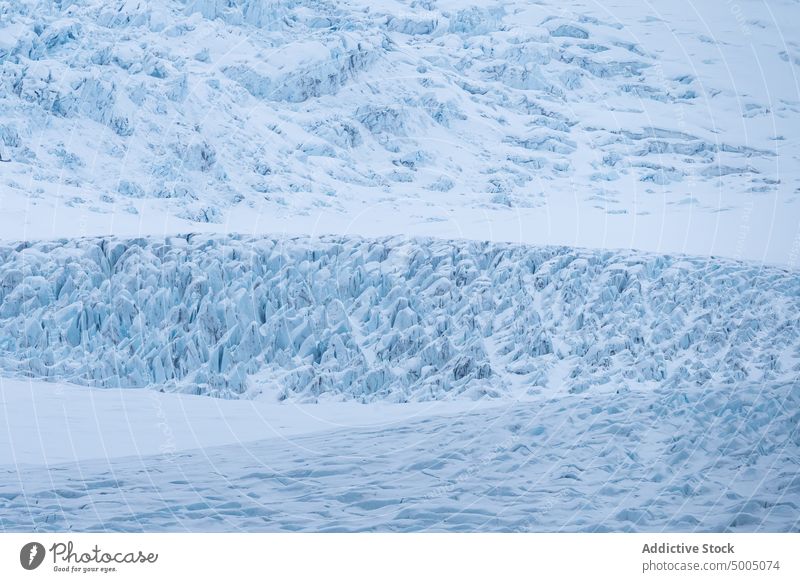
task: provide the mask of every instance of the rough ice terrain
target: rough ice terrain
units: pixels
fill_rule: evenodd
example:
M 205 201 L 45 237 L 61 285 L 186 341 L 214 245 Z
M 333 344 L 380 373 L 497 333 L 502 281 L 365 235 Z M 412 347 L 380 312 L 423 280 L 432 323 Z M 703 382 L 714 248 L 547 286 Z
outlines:
M 716 385 L 734 388 L 745 380 L 765 383 L 792 382 L 800 370 L 800 279 L 795 271 L 727 260 L 478 242 L 385 238 L 376 240 L 341 237 L 264 238 L 200 235 L 159 239 L 97 239 L 0 245 L 0 368 L 8 372 L 104 387 L 155 387 L 230 398 L 239 396 L 305 400 L 340 399 L 407 401 L 463 397 L 476 398 L 542 392 L 621 392 L 633 385 L 682 387 Z
M 800 510 L 800 7 L 796 0 L 612 2 L 502 0 L 0 0 L 0 530 L 289 531 L 799 531 Z
M 800 196 L 800 20 L 795 0 L 637 2 L 413 0 L 277 1 L 271 0 L 17 0 L 0 2 L 0 140 L 5 150 L 0 179 L 0 209 L 9 220 L 0 231 L 6 240 L 92 235 L 209 231 L 436 235 L 441 237 L 724 255 L 796 265 Z
M 794 531 L 800 512 L 800 388 L 797 377 L 800 278 L 796 272 L 727 260 L 489 243 L 392 238 L 265 238 L 199 235 L 161 239 L 85 239 L 0 247 L 0 363 L 6 373 L 113 388 L 149 387 L 149 400 L 130 389 L 95 398 L 91 389 L 60 388 L 58 393 L 6 379 L 3 396 L 7 430 L 0 490 L 0 526 L 10 530 L 208 530 L 729 531 Z M 245 413 L 230 400 L 161 393 L 167 390 L 268 402 L 273 408 Z M 299 418 L 291 402 L 317 403 L 303 411 L 316 421 Z M 406 409 L 409 401 L 429 401 L 441 407 Z M 368 403 L 356 414 L 337 400 Z M 181 415 L 166 397 L 187 398 Z M 88 444 L 95 424 L 102 448 Z M 214 410 L 193 403 L 195 398 L 217 403 Z M 458 409 L 440 408 L 453 398 L 461 401 Z M 339 418 L 339 429 L 325 425 L 324 418 Z M 481 399 L 473 411 L 462 407 L 470 399 Z

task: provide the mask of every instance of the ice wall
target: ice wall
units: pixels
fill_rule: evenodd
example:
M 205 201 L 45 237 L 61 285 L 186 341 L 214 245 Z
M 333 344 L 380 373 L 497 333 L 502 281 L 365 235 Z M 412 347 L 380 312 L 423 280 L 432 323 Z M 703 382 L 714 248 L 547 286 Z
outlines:
M 792 380 L 800 369 L 800 278 L 795 272 L 725 260 L 491 243 L 395 238 L 259 238 L 192 235 L 155 239 L 100 238 L 0 245 L 0 368 L 9 372 L 105 387 L 148 386 L 228 398 L 259 397 L 313 401 L 322 398 L 405 401 L 460 397 L 477 398 L 549 391 L 625 390 L 634 385 L 724 384 L 735 388 L 738 382 Z

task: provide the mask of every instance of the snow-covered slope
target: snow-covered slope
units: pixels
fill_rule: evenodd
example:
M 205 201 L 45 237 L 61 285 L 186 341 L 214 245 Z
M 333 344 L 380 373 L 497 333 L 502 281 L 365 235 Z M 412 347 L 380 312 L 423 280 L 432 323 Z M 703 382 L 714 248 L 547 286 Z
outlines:
M 734 391 L 728 386 L 687 386 L 680 390 L 664 387 L 605 394 L 564 394 L 443 415 L 441 401 L 431 412 L 397 422 L 399 412 L 359 405 L 365 411 L 357 417 L 339 413 L 340 429 L 317 434 L 273 439 L 275 418 L 282 424 L 321 424 L 315 418 L 304 419 L 289 405 L 281 416 L 236 413 L 230 406 L 244 403 L 153 393 L 143 406 L 136 391 L 108 391 L 95 400 L 91 392 L 63 387 L 63 398 L 73 402 L 65 409 L 46 387 L 6 385 L 2 396 L 14 404 L 23 396 L 60 426 L 78 425 L 81 417 L 64 419 L 63 412 L 82 406 L 94 410 L 103 423 L 130 424 L 128 415 L 159 414 L 157 422 L 136 427 L 135 441 L 161 443 L 163 454 L 153 455 L 147 446 L 134 457 L 115 457 L 118 440 L 124 449 L 129 438 L 108 440 L 108 452 L 97 459 L 45 466 L 0 465 L 0 531 L 550 531 L 798 531 L 800 527 L 799 421 L 800 385 L 742 382 Z M 233 429 L 253 435 L 261 428 L 263 439 L 187 451 L 174 446 L 185 441 L 184 424 L 192 428 L 199 443 L 226 439 Z M 26 448 L 64 450 L 59 432 L 44 431 L 31 442 L 13 441 L 24 464 Z M 219 403 L 216 418 L 194 414 L 204 408 L 196 400 Z M 11 423 L 11 438 L 32 434 L 18 419 Z M 92 429 L 81 427 L 67 436 L 77 447 Z M 369 427 L 345 419 L 367 419 L 370 411 L 385 424 Z M 228 428 L 235 422 L 250 422 L 248 427 Z M 185 421 L 176 404 L 187 405 Z M 155 435 L 141 435 L 147 425 Z M 324 418 L 332 409 L 322 406 Z M 107 436 L 123 433 L 118 427 Z
M 712 1 L 642 3 L 628 0 L 609 3 L 433 0 L 421 1 L 122 0 L 0 1 L 0 138 L 10 163 L 0 165 L 0 210 L 9 218 L 0 235 L 9 240 L 97 234 L 158 234 L 201 230 L 252 232 L 352 233 L 370 236 L 401 233 L 523 242 L 714 254 L 792 264 L 796 263 L 800 135 L 800 10 L 795 0 L 743 1 L 721 7 Z
M 290 441 L 301 435 L 343 430 L 396 429 L 423 418 L 440 415 L 448 416 L 496 407 L 499 402 L 491 400 L 472 401 L 459 400 L 396 404 L 375 402 L 367 406 L 353 401 L 321 404 L 279 403 L 260 400 L 227 400 L 141 389 L 92 388 L 60 382 L 0 377 L 0 466 L 32 467 L 84 462 L 97 459 L 112 462 L 120 458 L 147 457 L 232 444 L 240 445 L 271 438 Z
M 742 382 L 792 382 L 800 369 L 800 278 L 796 272 L 725 260 L 476 242 L 393 238 L 270 238 L 198 235 L 163 239 L 97 239 L 0 245 L 0 367 L 7 371 L 104 387 L 146 386 L 226 397 L 259 396 L 282 399 L 429 400 L 459 396 L 475 398 L 545 392 L 623 391 L 634 385 L 696 386 L 709 384 L 735 387 Z
M 800 374 L 800 5 L 797 0 L 543 1 L 515 0 L 0 0 L 0 379 L 0 419 L 0 530 L 634 530 L 797 530 Z

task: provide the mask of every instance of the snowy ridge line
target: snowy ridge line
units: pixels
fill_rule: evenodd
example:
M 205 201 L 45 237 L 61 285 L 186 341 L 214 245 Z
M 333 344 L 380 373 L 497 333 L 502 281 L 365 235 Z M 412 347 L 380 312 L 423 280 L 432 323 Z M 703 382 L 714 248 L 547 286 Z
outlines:
M 144 239 L 96 238 L 0 245 L 0 369 L 6 372 L 104 387 L 149 387 L 229 398 L 256 397 L 303 400 L 344 399 L 397 401 L 493 397 L 546 392 L 624 391 L 633 386 L 735 385 L 740 382 L 794 382 L 800 367 L 800 276 L 795 272 L 726 260 L 496 243 L 390 237 L 378 239 L 334 236 L 281 238 L 209 235 Z

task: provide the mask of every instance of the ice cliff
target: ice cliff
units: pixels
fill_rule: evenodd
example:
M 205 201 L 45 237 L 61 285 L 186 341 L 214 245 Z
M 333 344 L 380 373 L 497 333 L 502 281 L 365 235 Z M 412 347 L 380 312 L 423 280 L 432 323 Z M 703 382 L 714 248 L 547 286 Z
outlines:
M 155 239 L 92 238 L 88 239 L 0 245 L 0 367 L 8 372 L 106 387 L 153 387 L 229 398 L 256 397 L 305 400 L 338 399 L 409 401 L 460 397 L 475 398 L 558 391 L 625 391 L 631 386 L 729 385 L 733 391 L 739 382 L 789 382 L 800 371 L 800 279 L 796 272 L 727 260 L 479 242 L 425 240 L 393 237 L 371 240 L 354 237 L 288 238 L 190 235 Z

